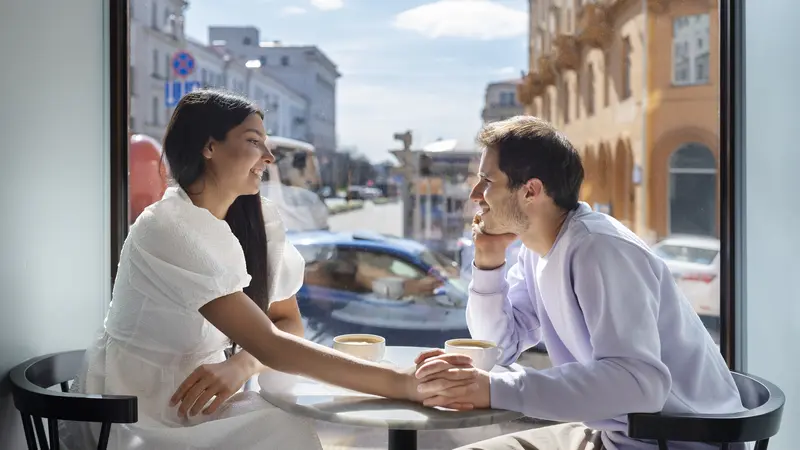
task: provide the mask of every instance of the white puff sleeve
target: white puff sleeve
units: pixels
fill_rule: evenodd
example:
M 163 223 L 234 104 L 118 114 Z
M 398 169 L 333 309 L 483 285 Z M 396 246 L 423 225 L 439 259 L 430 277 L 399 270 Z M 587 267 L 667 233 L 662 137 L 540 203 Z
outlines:
M 185 211 L 186 206 L 176 202 L 164 202 L 155 210 L 146 211 L 132 228 L 127 243 L 128 261 L 132 266 L 129 274 L 131 287 L 158 302 L 167 302 L 196 311 L 211 300 L 241 291 L 250 284 L 251 278 L 246 269 L 245 259 L 241 246 L 226 223 L 215 218 L 206 211 Z
M 285 300 L 295 295 L 301 288 L 304 280 L 305 262 L 301 254 L 288 240 L 286 234 L 286 229 L 278 208 L 272 201 L 262 197 L 262 207 L 267 239 L 267 248 L 269 291 L 269 302 Z

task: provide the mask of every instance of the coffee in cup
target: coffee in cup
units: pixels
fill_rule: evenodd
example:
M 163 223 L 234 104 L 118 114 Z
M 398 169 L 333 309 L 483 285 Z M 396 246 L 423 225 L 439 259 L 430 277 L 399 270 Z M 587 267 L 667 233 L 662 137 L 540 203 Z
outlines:
M 464 338 L 465 339 L 452 339 L 445 342 L 445 353 L 456 353 L 466 355 L 472 358 L 473 366 L 481 370 L 490 371 L 495 365 L 500 358 L 502 351 L 496 344 L 490 341 Z
M 333 348 L 337 350 L 355 357 L 375 362 L 383 360 L 385 352 L 385 339 L 381 336 L 369 334 L 347 334 L 336 336 L 333 340 Z

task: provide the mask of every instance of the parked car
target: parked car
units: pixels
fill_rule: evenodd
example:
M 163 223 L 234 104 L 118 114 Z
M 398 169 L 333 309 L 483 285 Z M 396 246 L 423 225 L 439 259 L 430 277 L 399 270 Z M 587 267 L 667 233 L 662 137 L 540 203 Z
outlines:
M 720 244 L 719 239 L 709 237 L 686 235 L 675 235 L 666 238 L 653 246 L 654 252 L 666 262 L 677 284 L 692 305 L 695 311 L 703 318 L 715 322 L 719 321 L 720 301 L 719 281 L 720 259 Z
M 323 342 L 338 334 L 355 333 L 373 333 L 385 336 L 389 345 L 410 345 L 439 348 L 448 338 L 469 337 L 465 314 L 468 284 L 459 278 L 458 264 L 415 241 L 369 232 L 345 232 L 313 231 L 289 233 L 289 238 L 306 260 L 305 282 L 297 296 L 301 312 L 306 321 L 308 339 Z M 432 279 L 438 279 L 441 286 L 428 289 L 424 286 Z

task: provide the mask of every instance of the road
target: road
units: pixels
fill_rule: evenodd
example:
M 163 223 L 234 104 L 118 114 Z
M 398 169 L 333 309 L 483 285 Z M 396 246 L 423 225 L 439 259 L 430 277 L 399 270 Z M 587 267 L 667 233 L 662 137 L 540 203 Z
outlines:
M 376 205 L 370 201 L 366 201 L 363 208 L 330 216 L 328 221 L 331 231 L 346 231 L 367 230 L 375 232 L 397 236 L 403 236 L 403 222 L 402 217 L 403 205 L 401 201 L 386 204 Z

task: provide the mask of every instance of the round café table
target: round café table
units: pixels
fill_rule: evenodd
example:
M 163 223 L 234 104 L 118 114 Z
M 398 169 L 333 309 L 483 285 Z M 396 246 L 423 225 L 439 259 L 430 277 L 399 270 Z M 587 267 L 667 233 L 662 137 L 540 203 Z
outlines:
M 258 377 L 262 397 L 279 408 L 293 414 L 318 420 L 354 426 L 361 426 L 388 429 L 388 450 L 417 450 L 417 431 L 422 430 L 437 430 L 476 427 L 508 422 L 523 417 L 519 413 L 503 410 L 487 409 L 467 411 L 457 411 L 427 407 L 408 401 L 399 401 L 353 391 L 302 377 L 267 370 Z M 401 367 L 412 367 L 417 355 L 427 349 L 419 347 L 400 347 L 386 346 L 385 362 Z M 496 366 L 493 371 L 523 370 L 515 364 L 507 368 Z

